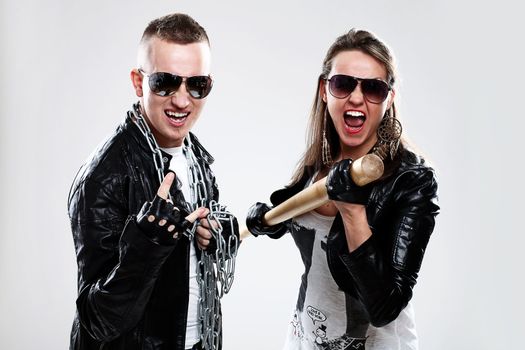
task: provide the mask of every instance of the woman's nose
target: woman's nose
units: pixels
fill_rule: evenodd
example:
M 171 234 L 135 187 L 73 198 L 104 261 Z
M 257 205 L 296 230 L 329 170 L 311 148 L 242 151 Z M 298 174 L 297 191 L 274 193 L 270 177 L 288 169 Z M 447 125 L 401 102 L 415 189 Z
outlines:
M 348 101 L 352 104 L 355 105 L 359 105 L 363 103 L 364 101 L 364 96 L 361 89 L 361 83 L 359 82 L 355 88 L 350 94 L 348 97 Z

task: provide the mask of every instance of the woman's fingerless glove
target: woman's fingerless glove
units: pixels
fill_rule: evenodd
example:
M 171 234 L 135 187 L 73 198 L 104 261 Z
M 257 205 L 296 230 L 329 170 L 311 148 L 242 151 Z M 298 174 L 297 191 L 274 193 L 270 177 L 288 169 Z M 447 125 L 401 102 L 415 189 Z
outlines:
M 283 223 L 278 224 L 271 226 L 267 226 L 263 224 L 263 220 L 264 216 L 271 208 L 267 204 L 258 202 L 249 209 L 246 220 L 246 225 L 248 229 L 254 236 L 263 235 L 268 235 L 283 234 L 287 231 L 287 226 Z
M 329 199 L 337 201 L 366 205 L 368 202 L 373 186 L 369 184 L 364 186 L 359 186 L 355 184 L 351 177 L 350 171 L 349 171 L 352 161 L 351 159 L 345 159 L 336 163 L 330 171 L 327 177 L 326 186 Z

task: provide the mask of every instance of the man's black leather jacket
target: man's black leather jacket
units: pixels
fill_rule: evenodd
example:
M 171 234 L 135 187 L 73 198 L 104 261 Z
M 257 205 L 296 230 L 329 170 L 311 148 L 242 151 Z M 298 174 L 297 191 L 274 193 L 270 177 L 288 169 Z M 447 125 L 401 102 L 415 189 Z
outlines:
M 408 150 L 403 150 L 400 165 L 392 175 L 374 185 L 372 192 L 366 207 L 367 219 L 373 235 L 354 251 L 350 253 L 347 244 L 342 218 L 337 214 L 327 239 L 327 260 L 332 275 L 340 288 L 361 301 L 369 315 L 370 322 L 377 327 L 383 326 L 394 320 L 407 305 L 412 296 L 412 289 L 416 282 L 426 247 L 435 224 L 435 217 L 439 211 L 437 203 L 437 184 L 433 170 L 425 164 L 423 160 Z M 310 169 L 306 168 L 302 177 L 297 183 L 273 193 L 271 198 L 272 204 L 277 205 L 302 190 L 313 175 Z M 268 236 L 279 239 L 285 232 Z M 290 220 L 285 223 L 290 229 L 294 222 Z M 273 233 L 279 227 L 272 226 Z
M 135 218 L 144 202 L 151 201 L 160 185 L 151 152 L 144 136 L 128 116 L 115 132 L 90 158 L 80 169 L 71 188 L 68 204 L 70 218 L 78 265 L 78 287 L 77 310 L 71 334 L 71 349 L 184 349 L 189 289 L 189 240 L 184 236 L 171 245 L 161 245 L 151 240 L 137 226 Z M 194 135 L 190 133 L 194 153 L 204 169 L 208 200 L 218 200 L 219 194 L 214 175 L 209 166 L 214 160 L 200 144 Z M 171 156 L 163 152 L 164 169 L 168 169 Z M 197 249 L 198 258 L 201 252 Z

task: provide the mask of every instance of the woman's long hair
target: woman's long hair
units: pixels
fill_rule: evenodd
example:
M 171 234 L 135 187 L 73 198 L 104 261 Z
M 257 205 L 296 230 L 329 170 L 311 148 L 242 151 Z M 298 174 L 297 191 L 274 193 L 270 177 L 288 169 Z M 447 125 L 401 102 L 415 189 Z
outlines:
M 373 57 L 384 65 L 387 73 L 387 83 L 392 87 L 396 80 L 396 73 L 393 56 L 389 48 L 373 34 L 367 31 L 352 29 L 349 32 L 337 38 L 335 42 L 330 47 L 324 59 L 321 74 L 318 79 L 316 92 L 313 105 L 311 110 L 307 138 L 307 149 L 298 164 L 295 172 L 292 178 L 292 184 L 298 182 L 303 175 L 305 166 L 311 167 L 312 173 L 322 172 L 328 170 L 322 159 L 323 129 L 326 128 L 325 135 L 328 142 L 330 152 L 334 158 L 338 156 L 341 151 L 339 137 L 332 121 L 328 114 L 327 105 L 320 96 L 321 81 L 327 79 L 332 68 L 333 60 L 338 54 L 345 51 L 356 50 L 360 51 Z M 395 118 L 397 117 L 397 111 L 394 102 L 391 106 L 385 113 Z M 386 173 L 390 172 L 391 164 L 385 164 Z M 404 141 L 402 139 L 397 154 L 402 150 Z

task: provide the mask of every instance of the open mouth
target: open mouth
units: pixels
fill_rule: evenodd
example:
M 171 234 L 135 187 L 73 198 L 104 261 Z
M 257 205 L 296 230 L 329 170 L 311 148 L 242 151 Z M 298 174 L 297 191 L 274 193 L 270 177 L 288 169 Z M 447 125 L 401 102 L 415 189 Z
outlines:
M 346 111 L 343 116 L 347 132 L 351 133 L 349 134 L 354 134 L 359 132 L 363 127 L 365 123 L 366 119 L 366 117 L 364 113 L 359 111 Z
M 184 125 L 185 122 L 190 113 L 191 112 L 177 112 L 169 110 L 165 110 L 165 114 L 168 118 L 172 125 L 176 126 L 180 126 Z

